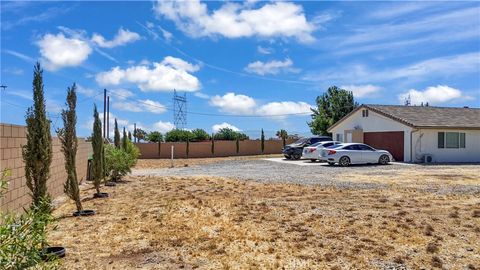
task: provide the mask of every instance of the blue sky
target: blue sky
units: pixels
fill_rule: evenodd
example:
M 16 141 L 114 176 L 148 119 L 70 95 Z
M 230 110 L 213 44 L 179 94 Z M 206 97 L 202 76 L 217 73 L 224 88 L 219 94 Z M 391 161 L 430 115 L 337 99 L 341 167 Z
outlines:
M 188 106 L 188 128 L 203 128 L 211 133 L 224 125 L 241 130 L 253 137 L 258 137 L 262 127 L 270 137 L 281 127 L 291 133 L 308 134 L 309 107 L 315 105 L 315 98 L 333 84 L 351 90 L 359 103 L 401 104 L 408 95 L 415 105 L 425 101 L 436 106 L 480 106 L 480 2 L 267 2 L 256 1 L 238 2 L 44 2 L 9 2 L 1 1 L 1 83 L 9 87 L 1 93 L 1 123 L 24 124 L 25 109 L 31 105 L 31 86 L 33 63 L 42 62 L 48 111 L 54 128 L 61 126 L 59 115 L 65 101 L 66 88 L 74 82 L 78 84 L 78 135 L 85 136 L 91 133 L 93 103 L 103 109 L 102 90 L 107 89 L 111 99 L 111 120 L 118 118 L 119 125 L 133 130 L 133 123 L 147 130 L 167 131 L 173 127 L 173 89 L 187 92 Z

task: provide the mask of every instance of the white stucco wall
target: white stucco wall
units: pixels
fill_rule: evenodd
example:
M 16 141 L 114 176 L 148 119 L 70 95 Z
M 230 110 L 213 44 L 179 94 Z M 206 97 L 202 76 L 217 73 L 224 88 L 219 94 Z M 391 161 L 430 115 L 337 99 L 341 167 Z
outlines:
M 425 154 L 432 154 L 434 162 L 480 162 L 480 130 L 462 130 L 440 129 L 420 129 L 419 131 L 414 133 L 413 140 L 413 149 L 414 156 L 421 156 Z M 465 133 L 465 148 L 438 148 L 438 132 L 461 132 Z
M 410 133 L 412 130 L 412 128 L 399 122 L 386 117 L 369 110 L 369 117 L 362 117 L 362 109 L 360 109 L 331 130 L 334 140 L 338 134 L 343 134 L 344 130 L 348 130 L 352 129 L 357 128 L 363 129 L 363 132 L 373 132 L 396 131 L 404 131 L 404 161 L 410 161 Z

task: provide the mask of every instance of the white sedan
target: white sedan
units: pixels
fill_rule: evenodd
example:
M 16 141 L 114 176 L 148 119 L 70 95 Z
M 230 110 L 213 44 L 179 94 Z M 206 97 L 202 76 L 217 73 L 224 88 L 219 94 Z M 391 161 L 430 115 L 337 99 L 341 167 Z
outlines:
M 388 151 L 375 149 L 365 144 L 357 143 L 342 143 L 344 144 L 335 145 L 328 148 L 323 149 L 320 154 L 320 159 L 328 162 L 329 165 L 333 165 L 337 163 L 342 166 L 348 166 L 351 164 L 357 164 L 378 163 L 384 165 L 388 164 L 389 162 L 393 160 L 393 157 Z
M 314 162 L 319 159 L 320 153 L 321 150 L 325 148 L 330 147 L 334 145 L 341 144 L 341 142 L 335 141 L 321 141 L 323 142 L 318 142 L 307 147 L 304 147 L 302 154 L 302 159 L 309 159 L 313 162 Z

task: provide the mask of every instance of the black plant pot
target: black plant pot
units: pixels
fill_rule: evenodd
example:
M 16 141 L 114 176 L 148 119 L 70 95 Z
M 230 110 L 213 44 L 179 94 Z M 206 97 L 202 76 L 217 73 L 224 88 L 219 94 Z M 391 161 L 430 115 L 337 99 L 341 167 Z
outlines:
M 61 258 L 65 257 L 66 253 L 66 249 L 63 247 L 57 246 L 53 246 L 55 247 L 47 247 L 42 250 L 42 259 L 46 261 L 48 261 L 55 258 Z
M 92 196 L 95 198 L 106 198 L 108 197 L 108 193 L 102 192 L 98 193 L 96 193 Z
M 95 215 L 95 211 L 93 210 L 80 210 L 82 211 L 77 211 L 73 212 L 73 216 L 77 217 L 80 216 L 88 216 Z
M 111 181 L 109 181 L 105 183 L 105 186 L 107 186 L 111 187 L 116 186 L 116 183 Z

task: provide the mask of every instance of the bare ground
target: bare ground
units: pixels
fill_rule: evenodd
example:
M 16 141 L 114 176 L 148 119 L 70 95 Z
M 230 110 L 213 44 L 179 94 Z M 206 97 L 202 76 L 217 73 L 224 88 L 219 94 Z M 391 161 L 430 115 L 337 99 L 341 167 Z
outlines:
M 63 263 L 65 269 L 236 269 L 419 269 L 443 268 L 450 269 L 480 269 L 480 196 L 476 194 L 439 194 L 403 186 L 392 185 L 387 188 L 370 190 L 344 190 L 338 188 L 279 183 L 263 183 L 215 177 L 169 177 L 129 176 L 123 184 L 103 189 L 110 194 L 110 198 L 90 200 L 93 189 L 83 189 L 84 208 L 97 210 L 97 216 L 75 218 L 69 217 L 75 206 L 70 201 L 62 205 L 53 213 L 60 218 L 49 234 L 49 242 L 66 246 L 68 254 Z M 442 179 L 463 177 L 438 170 L 434 177 Z M 428 176 L 416 176 L 410 184 Z M 360 176 L 357 181 L 369 181 Z M 409 178 L 407 174 L 396 179 Z M 478 178 L 473 184 L 480 184 Z

